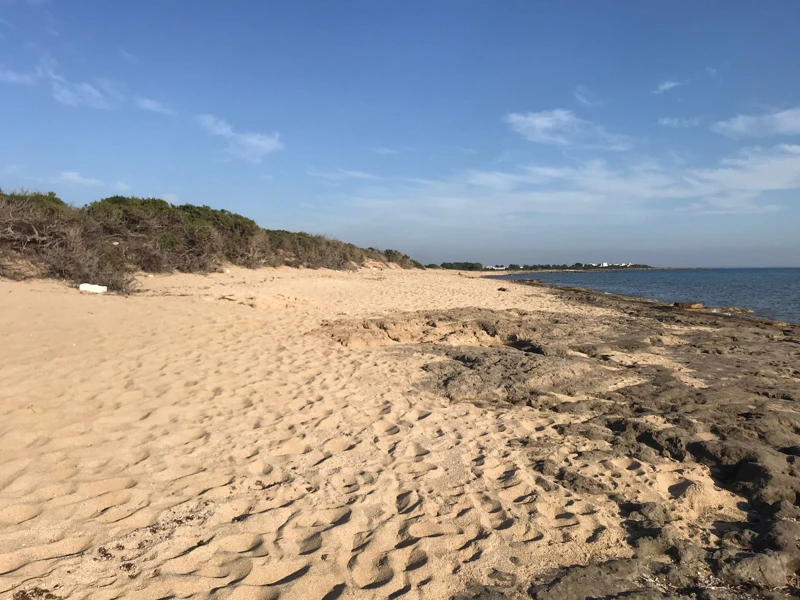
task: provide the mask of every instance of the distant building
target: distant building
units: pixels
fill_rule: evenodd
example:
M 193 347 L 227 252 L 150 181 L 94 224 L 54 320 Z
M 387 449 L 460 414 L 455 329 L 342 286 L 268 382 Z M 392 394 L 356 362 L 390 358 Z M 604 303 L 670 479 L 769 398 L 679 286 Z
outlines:
M 604 262 L 599 265 L 604 268 L 605 268 L 609 266 L 610 265 L 606 262 Z
M 496 265 L 494 266 L 488 266 L 484 268 L 487 270 L 506 270 L 506 267 L 503 265 Z

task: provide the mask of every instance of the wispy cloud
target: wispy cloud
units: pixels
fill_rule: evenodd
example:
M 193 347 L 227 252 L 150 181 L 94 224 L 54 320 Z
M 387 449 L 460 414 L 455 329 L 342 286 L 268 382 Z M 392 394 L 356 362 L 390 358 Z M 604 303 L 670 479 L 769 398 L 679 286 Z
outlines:
M 719 71 L 715 68 L 711 67 L 706 67 L 706 73 L 713 77 L 717 76 L 718 72 Z
M 130 191 L 131 187 L 130 185 L 124 182 L 118 181 L 114 184 L 114 189 L 118 191 L 125 192 Z
M 577 85 L 573 91 L 573 96 L 578 102 L 587 107 L 594 107 L 602 105 L 603 103 L 602 99 L 596 94 L 584 86 L 582 85 Z
M 452 227 L 474 227 L 476 223 L 497 227 L 511 219 L 516 223 L 545 214 L 590 217 L 594 215 L 687 212 L 698 214 L 740 214 L 769 212 L 781 209 L 772 199 L 771 193 L 789 190 L 800 191 L 800 146 L 784 145 L 767 149 L 751 148 L 721 160 L 715 165 L 701 168 L 650 160 L 613 167 L 605 159 L 549 165 L 535 164 L 506 171 L 468 170 L 443 179 L 406 180 L 378 188 L 371 186 L 338 196 L 345 205 L 357 209 L 360 219 L 378 218 L 390 209 L 403 218 L 433 225 L 445 220 Z
M 134 98 L 134 102 L 140 109 L 167 115 L 173 115 L 175 114 L 173 110 L 161 103 L 152 99 L 138 97 Z
M 197 117 L 197 121 L 206 131 L 210 135 L 224 138 L 228 143 L 227 152 L 233 158 L 240 159 L 254 163 L 260 163 L 265 155 L 283 149 L 278 133 L 267 134 L 259 133 L 236 133 L 229 123 L 212 115 L 206 114 Z
M 697 126 L 700 122 L 700 118 L 689 118 L 667 117 L 663 117 L 658 120 L 659 125 L 672 128 L 688 128 Z
M 120 56 L 130 63 L 133 64 L 139 64 L 140 61 L 138 57 L 124 48 L 120 47 L 119 52 Z
M 100 109 L 107 109 L 125 100 L 125 96 L 118 84 L 109 80 L 99 79 L 93 84 L 86 82 L 72 82 L 57 72 L 56 68 L 57 64 L 55 60 L 49 57 L 44 57 L 40 62 L 36 70 L 37 78 L 47 80 L 51 83 L 51 90 L 53 98 L 61 104 L 72 107 L 84 107 Z
M 740 115 L 728 120 L 717 122 L 711 125 L 711 129 L 716 132 L 733 138 L 754 137 L 764 137 L 784 135 L 800 135 L 800 107 L 761 115 Z
M 461 175 L 463 182 L 469 185 L 500 191 L 507 191 L 515 188 L 526 179 L 517 174 L 499 171 L 492 171 L 470 170 Z
M 418 150 L 415 148 L 407 145 L 401 144 L 402 145 L 384 146 L 378 146 L 371 149 L 372 152 L 381 155 L 392 155 L 409 152 L 415 152 Z
M 515 131 L 531 141 L 542 144 L 548 144 L 566 146 L 579 146 L 587 148 L 610 150 L 628 150 L 631 146 L 631 140 L 626 136 L 610 133 L 603 127 L 577 117 L 572 111 L 564 109 L 557 109 L 547 111 L 523 113 L 509 113 L 505 118 L 506 123 Z
M 654 94 L 661 94 L 668 91 L 678 87 L 686 84 L 687 82 L 684 81 L 666 80 L 658 84 L 658 86 L 651 92 Z
M 362 171 L 355 170 L 341 169 L 341 168 L 334 171 L 325 172 L 311 168 L 306 172 L 310 176 L 320 178 L 332 181 L 341 181 L 349 179 L 364 180 L 376 180 L 380 178 L 373 174 Z
M 95 87 L 88 83 L 80 83 L 74 84 L 66 82 L 53 81 L 52 86 L 52 94 L 54 99 L 60 103 L 67 106 L 74 107 L 84 106 L 94 108 L 106 109 L 111 106 L 104 94 Z
M 29 85 L 36 83 L 40 77 L 35 73 L 20 73 L 12 70 L 0 69 L 0 83 Z
M 77 171 L 62 171 L 59 176 L 59 180 L 63 183 L 90 186 L 94 187 L 103 185 L 103 181 L 93 178 L 82 177 Z
M 390 155 L 399 154 L 401 151 L 398 149 L 382 147 L 377 147 L 372 149 L 372 153 L 373 152 L 380 155 Z

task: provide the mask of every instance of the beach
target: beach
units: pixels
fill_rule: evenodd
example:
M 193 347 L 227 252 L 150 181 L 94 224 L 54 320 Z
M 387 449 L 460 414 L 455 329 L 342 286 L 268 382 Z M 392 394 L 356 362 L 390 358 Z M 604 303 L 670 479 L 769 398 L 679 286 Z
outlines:
M 59 281 L 0 282 L 0 396 L 0 596 L 18 598 L 229 598 L 234 599 L 439 598 L 782 598 L 798 588 L 800 523 L 800 326 L 680 310 L 580 291 L 548 289 L 453 272 L 392 269 L 340 272 L 282 267 L 254 270 L 232 267 L 221 273 L 140 277 L 136 294 L 83 294 Z

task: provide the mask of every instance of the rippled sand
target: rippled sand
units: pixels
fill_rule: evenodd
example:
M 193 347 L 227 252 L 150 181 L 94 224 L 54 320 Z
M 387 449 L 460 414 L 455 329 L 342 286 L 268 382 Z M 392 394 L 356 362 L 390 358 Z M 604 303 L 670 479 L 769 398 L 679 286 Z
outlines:
M 635 556 L 617 493 L 633 503 L 653 502 L 681 514 L 685 536 L 711 531 L 713 522 L 746 520 L 740 497 L 717 484 L 706 465 L 653 455 L 648 461 L 615 450 L 602 436 L 578 435 L 567 427 L 588 418 L 553 406 L 603 397 L 642 383 L 650 371 L 637 372 L 630 364 L 671 371 L 687 389 L 703 390 L 710 382 L 661 348 L 680 347 L 689 328 L 665 324 L 659 346 L 601 349 L 602 362 L 567 347 L 590 321 L 600 337 L 626 316 L 616 307 L 582 304 L 540 289 L 514 286 L 501 293 L 495 281 L 465 277 L 452 272 L 368 271 L 349 273 L 279 269 L 249 271 L 232 268 L 229 274 L 142 277 L 141 291 L 131 297 L 86 295 L 57 282 L 0 283 L 0 593 L 20 597 L 164 598 L 177 597 L 323 599 L 344 598 L 444 598 L 493 590 L 517 598 L 534 579 L 559 567 Z M 534 382 L 547 407 L 516 401 L 500 390 L 496 398 L 469 397 L 469 373 L 436 371 L 458 367 L 449 348 L 494 348 L 535 362 L 547 376 Z M 485 322 L 452 309 L 484 309 L 547 328 L 549 339 L 562 341 L 552 356 L 509 348 L 508 339 L 464 323 Z M 654 413 L 641 418 L 657 433 L 671 423 Z M 431 335 L 431 319 L 453 319 L 457 324 Z M 389 316 L 403 333 L 392 336 L 377 322 Z M 574 473 L 600 487 L 578 485 L 563 473 Z M 570 391 L 564 382 L 580 380 L 583 387 Z M 413 311 L 440 311 L 420 320 Z M 446 386 L 460 376 L 458 391 Z

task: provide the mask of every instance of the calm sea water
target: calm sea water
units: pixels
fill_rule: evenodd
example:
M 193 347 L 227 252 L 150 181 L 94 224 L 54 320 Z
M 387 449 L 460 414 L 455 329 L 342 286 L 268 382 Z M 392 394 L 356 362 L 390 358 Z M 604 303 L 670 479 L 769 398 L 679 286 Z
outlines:
M 762 269 L 715 269 L 660 271 L 620 271 L 573 273 L 543 273 L 504 275 L 498 279 L 539 279 L 546 284 L 573 286 L 630 296 L 654 299 L 665 302 L 689 301 L 702 303 L 706 306 L 715 307 L 735 306 L 753 310 L 757 316 L 769 319 L 790 322 L 800 322 L 800 268 L 766 268 Z

